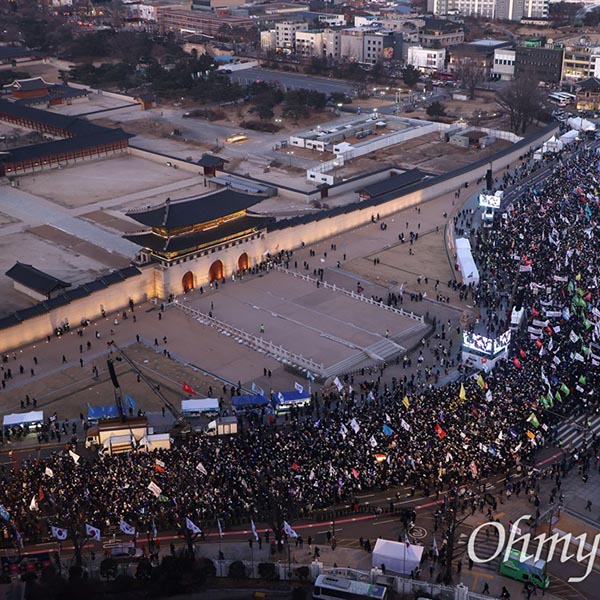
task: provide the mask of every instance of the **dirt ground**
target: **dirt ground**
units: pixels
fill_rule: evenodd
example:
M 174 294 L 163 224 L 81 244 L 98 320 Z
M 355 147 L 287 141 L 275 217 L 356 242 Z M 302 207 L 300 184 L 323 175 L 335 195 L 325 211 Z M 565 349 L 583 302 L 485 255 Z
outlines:
M 159 163 L 128 155 L 78 164 L 77 167 L 68 170 L 68 177 L 64 176 L 65 171 L 55 170 L 35 174 L 35 177 L 25 177 L 20 179 L 20 188 L 37 196 L 43 197 L 64 207 L 73 208 L 83 207 L 96 202 L 146 190 L 150 191 L 159 186 L 190 178 L 190 172 L 173 169 Z

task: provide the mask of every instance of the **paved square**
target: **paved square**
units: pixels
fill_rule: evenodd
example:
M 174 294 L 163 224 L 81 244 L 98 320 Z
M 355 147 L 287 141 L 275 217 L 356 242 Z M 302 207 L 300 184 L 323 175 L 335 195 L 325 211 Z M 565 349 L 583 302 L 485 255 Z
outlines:
M 418 321 L 354 298 L 339 291 L 317 287 L 315 283 L 277 271 L 272 271 L 262 277 L 255 277 L 239 282 L 219 286 L 218 294 L 201 295 L 197 292 L 188 297 L 186 304 L 206 314 L 211 312 L 214 317 L 250 334 L 260 336 L 261 324 L 265 329 L 263 338 L 294 353 L 302 355 L 324 365 L 329 370 L 342 363 L 345 368 L 359 364 L 368 356 L 384 358 L 403 350 L 402 341 L 425 329 L 425 325 Z

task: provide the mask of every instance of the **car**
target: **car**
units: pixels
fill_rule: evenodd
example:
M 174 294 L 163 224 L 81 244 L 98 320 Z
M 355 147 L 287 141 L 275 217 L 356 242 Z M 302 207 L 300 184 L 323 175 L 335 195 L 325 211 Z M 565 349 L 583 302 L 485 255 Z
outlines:
M 242 142 L 247 140 L 248 138 L 245 134 L 241 133 L 237 133 L 228 137 L 225 139 L 226 143 L 230 143 L 230 144 Z
M 141 548 L 137 548 L 132 544 L 123 544 L 109 548 L 110 557 L 118 561 L 124 561 L 139 560 L 144 554 Z

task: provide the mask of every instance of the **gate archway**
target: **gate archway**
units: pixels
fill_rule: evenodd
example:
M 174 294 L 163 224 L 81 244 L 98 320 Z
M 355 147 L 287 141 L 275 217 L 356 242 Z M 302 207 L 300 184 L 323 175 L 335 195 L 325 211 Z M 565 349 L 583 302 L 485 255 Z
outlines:
M 209 270 L 209 281 L 212 282 L 223 278 L 224 269 L 223 264 L 221 260 L 216 260 L 218 261 L 213 262 Z
M 248 255 L 245 251 L 243 254 L 241 254 L 238 260 L 238 270 L 241 271 L 247 270 L 249 266 L 249 259 Z
M 189 291 L 193 290 L 195 286 L 194 283 L 194 277 L 193 272 L 189 271 L 184 274 L 184 275 L 182 279 L 182 287 L 185 294 Z

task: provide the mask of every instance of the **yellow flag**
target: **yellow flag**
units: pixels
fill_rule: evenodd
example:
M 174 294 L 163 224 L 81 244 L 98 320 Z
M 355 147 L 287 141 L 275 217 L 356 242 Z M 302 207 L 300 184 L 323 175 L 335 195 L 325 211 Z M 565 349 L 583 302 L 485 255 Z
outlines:
M 529 430 L 527 430 L 527 436 L 531 439 L 535 439 L 536 436 L 535 433 L 534 433 Z
M 478 376 L 477 381 L 478 386 L 482 389 L 485 389 L 485 382 L 481 374 L 481 372 Z
M 466 391 L 463 384 L 461 383 L 459 395 L 459 398 L 464 401 L 465 399 L 466 401 Z
M 409 401 L 408 396 L 405 396 L 402 402 L 403 402 L 404 406 L 408 409 L 410 405 Z

